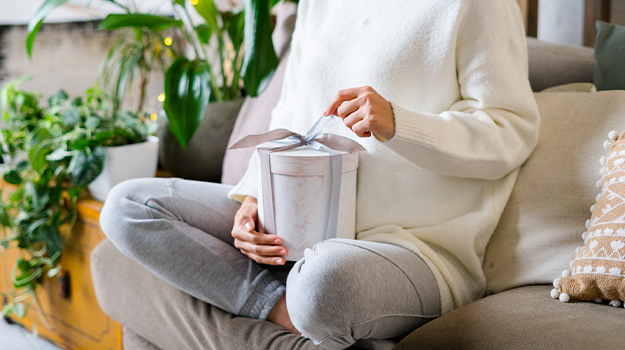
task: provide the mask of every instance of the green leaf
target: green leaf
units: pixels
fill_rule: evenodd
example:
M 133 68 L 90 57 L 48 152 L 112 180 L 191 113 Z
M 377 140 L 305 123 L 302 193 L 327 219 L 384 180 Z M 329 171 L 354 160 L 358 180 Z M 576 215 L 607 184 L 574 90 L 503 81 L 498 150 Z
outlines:
M 163 106 L 168 118 L 171 130 L 185 150 L 200 123 L 203 118 L 211 95 L 211 89 L 210 85 L 211 79 L 209 70 L 210 68 L 206 63 L 200 60 L 189 61 L 187 58 L 180 58 L 173 63 L 168 70 L 165 77 L 165 92 L 166 98 Z
M 29 159 L 31 163 L 32 167 L 37 173 L 41 173 L 47 165 L 46 156 L 51 153 L 51 148 L 41 145 L 37 147 L 33 148 L 29 151 Z
M 14 202 L 21 200 L 24 194 L 24 188 L 22 187 L 20 187 L 10 195 L 9 199 Z M 4 221 L 3 224 L 5 224 Z
M 68 146 L 73 150 L 82 151 L 86 149 L 89 145 L 89 141 L 86 137 L 82 137 L 78 139 L 73 141 L 69 141 Z
M 4 208 L 0 207 L 0 224 L 6 227 L 10 227 L 11 225 L 11 223 L 9 217 L 6 212 Z M 4 247 L 8 249 L 8 245 Z
M 105 142 L 112 138 L 114 136 L 114 132 L 112 131 L 103 131 L 98 133 L 94 136 L 94 140 L 95 142 L 100 144 Z
M 61 115 L 63 119 L 64 122 L 71 128 L 73 128 L 80 120 L 80 113 L 78 108 L 74 107 L 73 107 L 64 111 Z
M 54 10 L 65 3 L 69 0 L 46 0 L 39 8 L 29 22 L 27 28 L 29 33 L 26 42 L 26 46 L 27 52 L 29 57 L 32 57 L 32 47 L 36 36 L 42 24 L 44 19 Z
M 22 171 L 28 167 L 29 163 L 27 160 L 22 160 L 24 161 L 20 161 L 16 166 L 16 170 L 18 171 Z
M 72 100 L 71 105 L 75 107 L 80 106 L 83 104 L 83 101 L 81 97 L 77 97 Z
M 16 170 L 12 170 L 6 173 L 5 173 L 3 177 L 6 182 L 10 184 L 16 185 L 20 185 L 23 181 L 23 180 L 20 175 Z
M 55 94 L 50 97 L 48 101 L 50 107 L 62 104 L 65 100 L 66 102 L 69 97 L 67 93 L 67 92 L 61 89 Z
M 272 32 L 270 20 L 269 6 L 269 2 L 265 0 L 245 0 L 245 28 L 244 33 L 245 47 L 241 73 L 243 78 L 245 90 L 250 96 L 255 97 L 262 93 L 267 86 L 279 62 L 274 49 L 271 36 Z
M 225 24 L 228 34 L 228 35 L 231 40 L 235 50 L 239 48 L 243 41 L 244 28 L 245 24 L 245 18 L 244 13 L 245 12 L 241 11 L 235 14 L 230 12 L 226 13 L 222 13 L 222 18 Z
M 45 243 L 47 256 L 52 257 L 57 256 L 59 252 L 63 251 L 63 240 L 60 232 L 57 227 L 48 225 L 40 226 L 36 231 L 35 238 Z
M 129 13 L 125 14 L 110 14 L 100 22 L 99 28 L 102 29 L 112 30 L 127 27 L 131 27 L 138 28 L 145 27 L 151 30 L 163 30 L 175 25 L 177 26 L 181 23 L 173 18 L 156 15 L 136 13 Z
M 86 150 L 73 156 L 69 166 L 70 176 L 70 183 L 74 186 L 82 188 L 86 186 L 94 180 L 101 172 L 104 165 L 105 155 L 105 151 L 103 147 L 97 147 L 90 152 Z
M 211 28 L 205 24 L 201 24 L 196 27 L 195 30 L 201 43 L 205 44 L 209 43 L 212 32 Z
M 90 129 L 94 129 L 98 127 L 100 125 L 101 119 L 102 118 L 96 117 L 90 117 L 86 120 L 85 125 L 86 127 Z
M 206 20 L 207 24 L 211 29 L 212 33 L 219 33 L 220 29 L 218 25 L 218 19 L 217 21 L 218 12 L 213 0 L 198 0 L 194 6 L 197 12 Z

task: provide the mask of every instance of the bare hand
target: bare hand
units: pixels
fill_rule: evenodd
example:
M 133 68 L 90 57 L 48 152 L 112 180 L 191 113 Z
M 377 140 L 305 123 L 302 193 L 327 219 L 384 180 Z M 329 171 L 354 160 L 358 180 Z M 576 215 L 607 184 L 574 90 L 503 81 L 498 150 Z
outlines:
M 247 256 L 258 263 L 272 265 L 283 265 L 285 262 L 284 256 L 288 254 L 287 249 L 281 245 L 283 241 L 278 236 L 261 233 L 255 231 L 256 223 L 258 219 L 257 199 L 247 196 L 235 216 L 233 229 L 231 234 L 235 239 L 234 246 Z
M 353 131 L 358 137 L 368 137 L 374 135 L 384 140 L 389 140 L 395 135 L 395 121 L 392 107 L 390 103 L 370 86 L 363 86 L 363 87 L 347 89 L 339 91 L 335 96 L 324 113 L 325 116 L 334 115 L 341 117 L 345 125 Z

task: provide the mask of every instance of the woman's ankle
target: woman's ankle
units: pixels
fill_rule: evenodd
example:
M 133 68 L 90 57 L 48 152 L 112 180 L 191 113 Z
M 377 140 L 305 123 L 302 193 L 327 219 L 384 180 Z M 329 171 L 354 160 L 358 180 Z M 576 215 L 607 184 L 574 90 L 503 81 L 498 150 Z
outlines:
M 301 334 L 293 325 L 289 316 L 286 304 L 286 292 L 277 302 L 274 306 L 269 315 L 267 320 L 280 326 L 296 334 L 301 335 Z

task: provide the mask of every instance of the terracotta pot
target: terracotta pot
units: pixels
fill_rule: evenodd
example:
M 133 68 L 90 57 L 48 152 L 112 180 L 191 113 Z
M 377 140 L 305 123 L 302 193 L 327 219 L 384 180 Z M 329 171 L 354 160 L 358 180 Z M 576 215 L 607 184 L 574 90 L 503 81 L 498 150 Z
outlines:
M 215 182 L 220 182 L 221 178 L 223 160 L 227 145 L 239 111 L 244 101 L 244 97 L 233 101 L 210 103 L 204 117 L 185 151 L 170 130 L 168 122 L 162 123 L 158 133 L 160 139 L 159 152 L 159 159 L 163 168 L 169 171 L 175 176 L 188 179 Z

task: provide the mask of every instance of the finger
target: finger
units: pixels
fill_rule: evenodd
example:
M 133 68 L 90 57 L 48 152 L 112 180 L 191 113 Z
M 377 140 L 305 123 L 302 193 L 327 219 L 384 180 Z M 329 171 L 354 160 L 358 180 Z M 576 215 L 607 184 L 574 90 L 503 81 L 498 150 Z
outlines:
M 273 265 L 284 265 L 285 261 L 285 259 L 281 257 L 262 257 L 255 254 L 247 251 L 241 250 L 243 254 L 244 254 L 250 258 L 258 263 L 262 264 Z
M 363 102 L 363 100 L 358 98 L 352 100 L 344 102 L 337 108 L 337 115 L 343 119 L 344 119 L 356 111 L 360 108 Z
M 253 215 L 249 215 L 251 214 L 245 212 L 245 210 L 240 210 L 237 214 L 235 222 L 235 225 L 239 225 L 245 228 L 247 231 L 252 232 L 256 227 L 255 222 L 256 220 Z
M 369 130 L 370 126 L 367 120 L 366 119 L 362 119 L 356 123 L 351 127 L 351 129 L 357 136 L 362 137 L 367 137 L 371 136 L 371 131 Z
M 232 232 L 232 236 L 236 239 L 248 242 L 259 245 L 278 245 L 282 244 L 282 240 L 278 236 L 274 235 L 265 234 L 259 233 L 255 231 L 247 231 L 244 229 L 239 227 L 235 227 Z
M 333 115 L 337 115 L 337 109 L 343 102 L 357 98 L 359 93 L 359 89 L 357 88 L 350 89 L 340 90 L 334 97 L 326 109 L 324 113 L 325 116 Z
M 351 129 L 355 124 L 363 119 L 365 115 L 362 110 L 357 110 L 357 111 L 351 114 L 343 120 L 345 126 Z
M 265 245 L 256 245 L 249 242 L 235 240 L 235 247 L 241 250 L 247 251 L 263 257 L 276 257 L 285 256 L 289 253 L 286 248 L 281 246 Z

